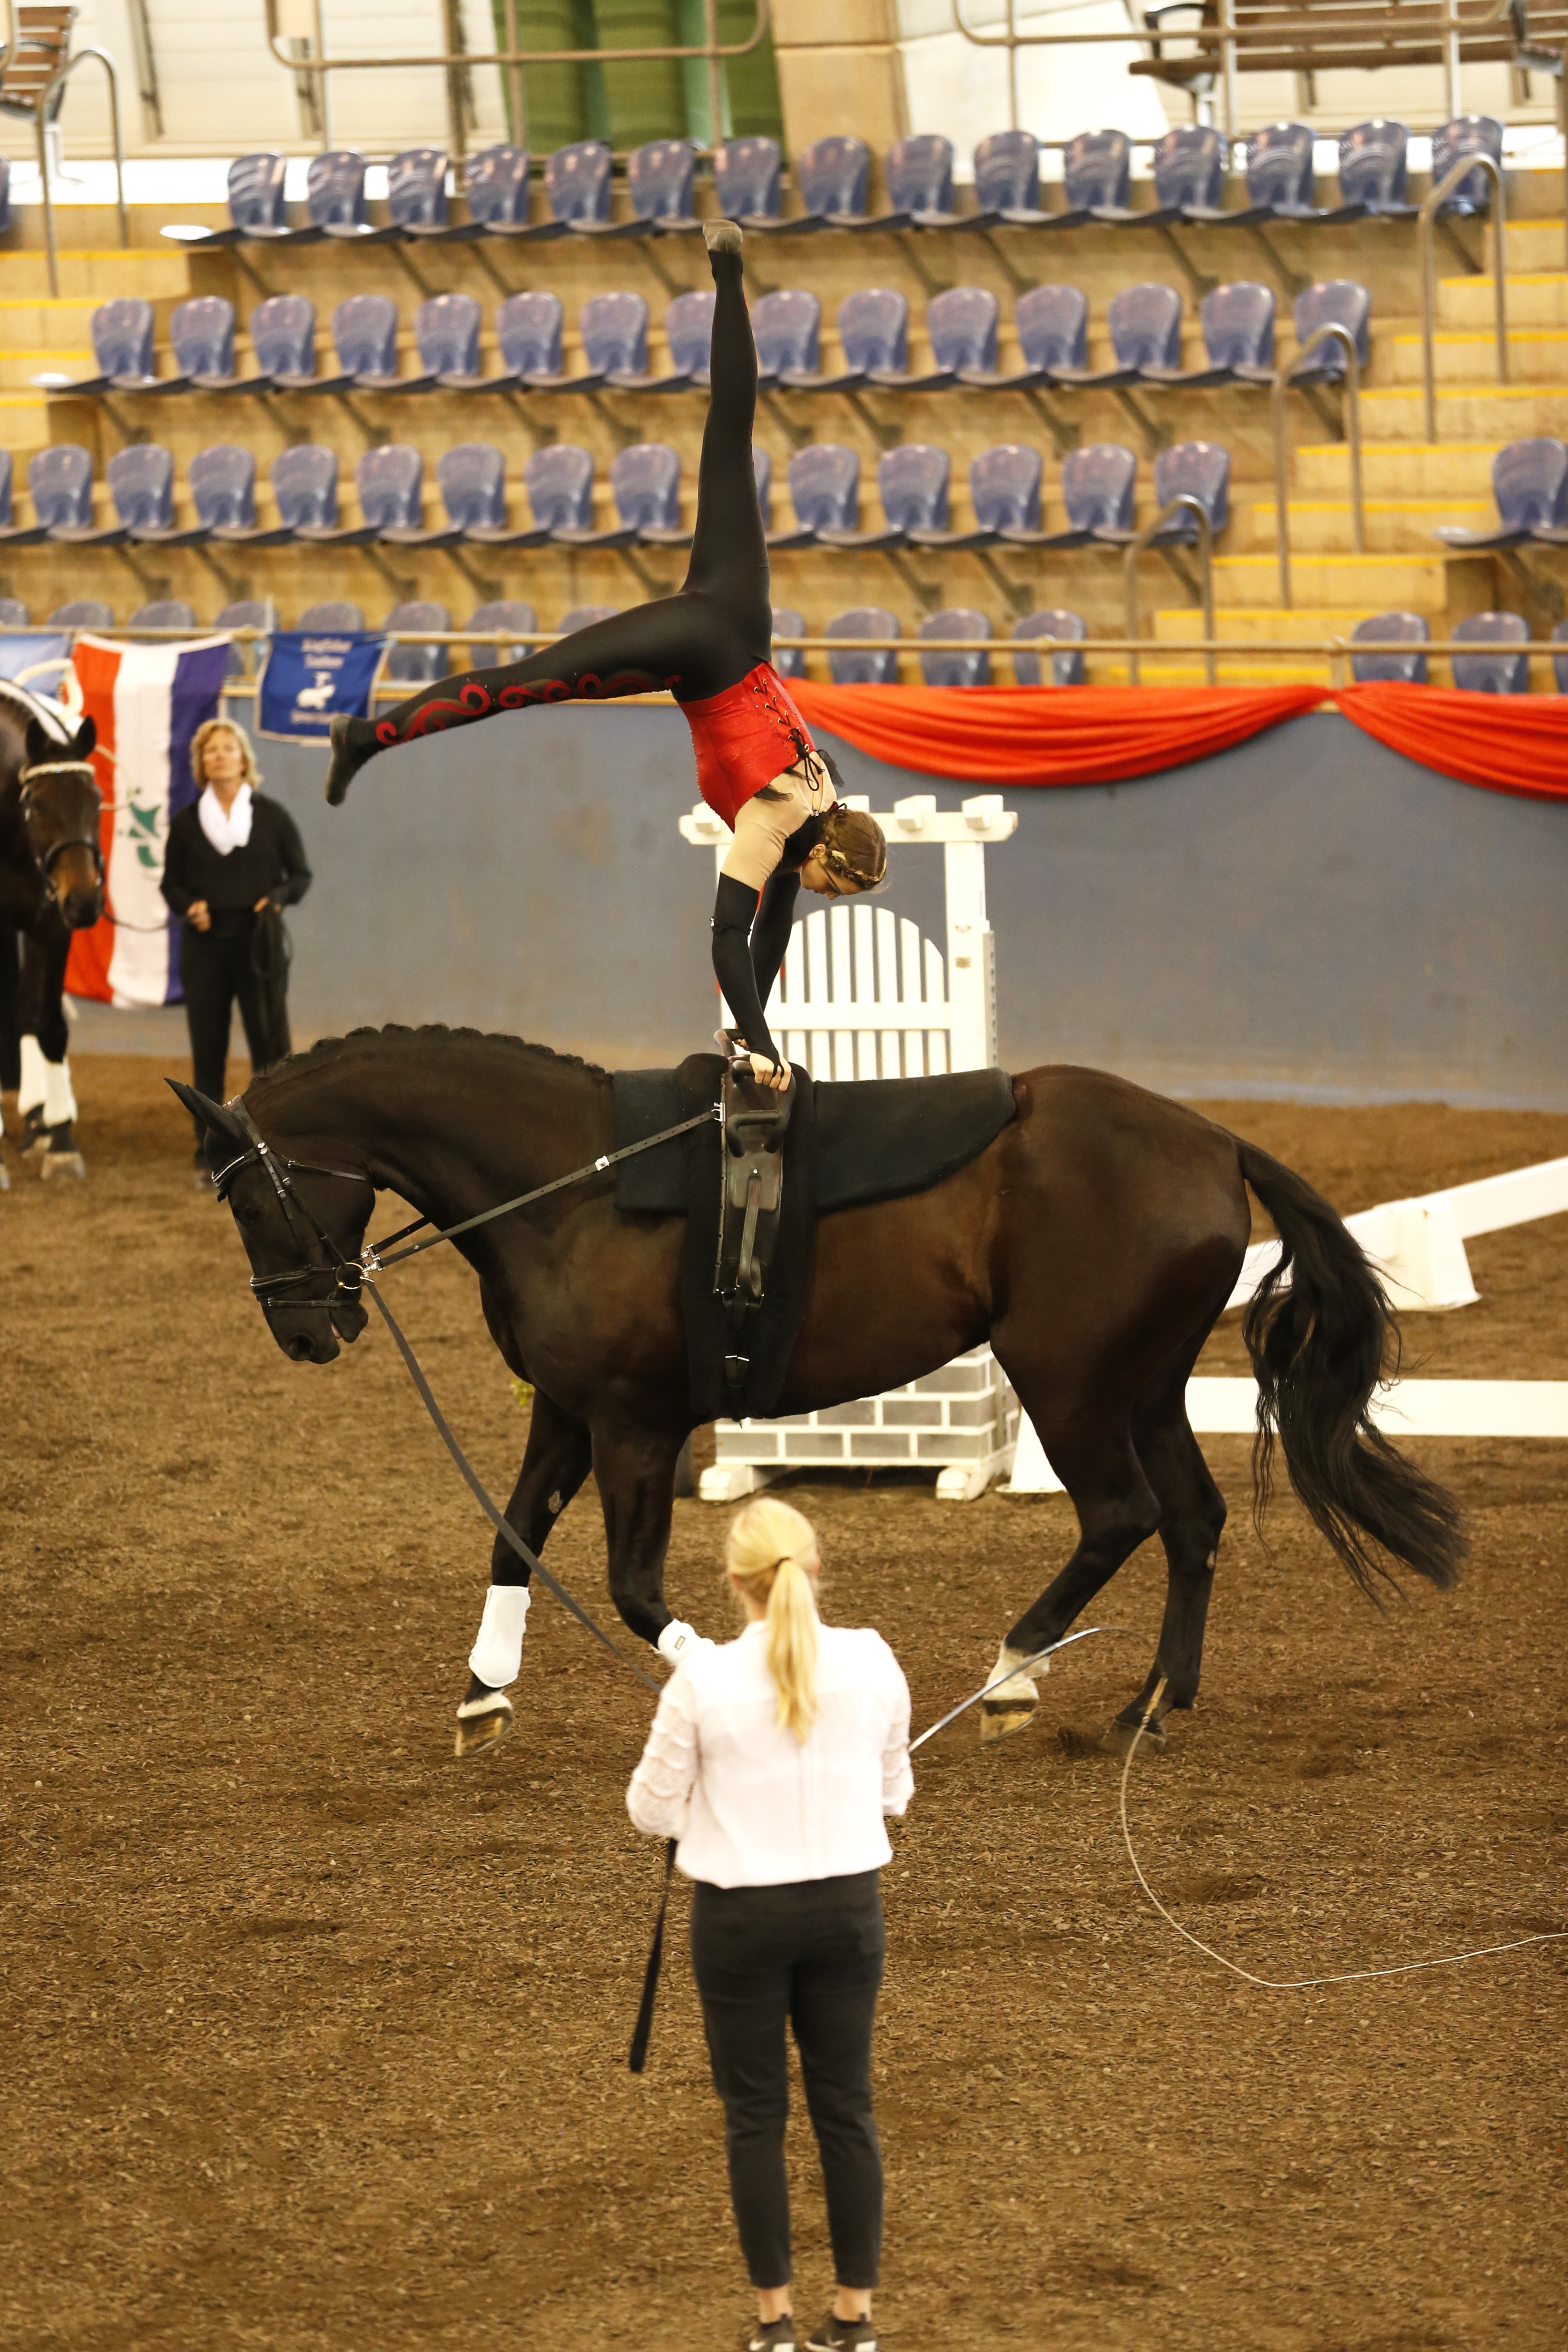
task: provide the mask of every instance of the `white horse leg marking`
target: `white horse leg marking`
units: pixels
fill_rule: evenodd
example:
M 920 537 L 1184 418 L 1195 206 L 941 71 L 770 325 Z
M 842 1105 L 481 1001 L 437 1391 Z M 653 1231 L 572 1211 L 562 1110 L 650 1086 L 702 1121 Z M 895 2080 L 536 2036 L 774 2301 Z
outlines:
M 1027 1674 L 1018 1673 L 992 1690 L 990 1696 L 993 1701 L 1006 1706 L 1035 1706 L 1039 1696 L 1034 1685 L 1039 1678 L 1049 1672 L 1049 1660 L 1046 1659 L 1032 1666 Z M 1012 1650 L 1004 1640 L 988 1680 L 993 1680 L 1012 1666 L 1022 1666 L 1030 1654 L 1026 1652 Z
M 522 1644 L 531 1591 L 527 1585 L 491 1585 L 487 1593 L 480 1628 L 468 1660 L 470 1670 L 489 1690 L 501 1689 L 520 1676 Z
M 17 1093 L 17 1110 L 24 1118 L 34 1108 L 43 1109 L 47 1099 L 48 1066 L 37 1035 L 24 1034 L 20 1040 L 20 1076 Z
M 44 1119 L 46 1127 L 52 1129 L 63 1124 L 74 1122 L 79 1114 L 67 1055 L 58 1064 L 44 1061 Z

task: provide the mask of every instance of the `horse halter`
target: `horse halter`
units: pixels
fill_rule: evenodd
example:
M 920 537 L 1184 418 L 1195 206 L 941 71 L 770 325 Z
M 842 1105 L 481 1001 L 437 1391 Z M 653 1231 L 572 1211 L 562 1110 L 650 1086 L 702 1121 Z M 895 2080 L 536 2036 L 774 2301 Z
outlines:
M 300 1309 L 330 1306 L 342 1297 L 358 1304 L 366 1266 L 363 1261 L 346 1257 L 299 1194 L 290 1179 L 293 1173 L 321 1174 L 364 1185 L 373 1181 L 364 1171 L 353 1171 L 279 1157 L 267 1142 L 240 1099 L 227 1108 L 251 1139 L 249 1146 L 214 1175 L 218 1200 L 226 1201 L 234 1178 L 247 1166 L 259 1166 L 268 1177 L 291 1234 L 306 1261 L 297 1268 L 250 1278 L 251 1291 L 268 1316 L 278 1307 Z M 304 1297 L 289 1297 L 279 1295 L 322 1274 L 333 1276 L 334 1290 Z M 325 1264 L 313 1257 L 308 1237 L 300 1231 L 300 1219 L 328 1255 Z
M 69 774 L 86 778 L 94 794 L 100 793 L 97 780 L 89 761 L 66 759 L 25 766 L 18 773 L 18 802 L 24 823 L 29 826 L 37 814 L 33 789 L 38 779 L 56 774 Z M 92 858 L 100 888 L 105 882 L 105 865 L 100 835 L 95 828 L 90 835 L 85 833 L 68 835 L 51 844 L 46 852 L 34 849 L 33 854 L 46 879 L 52 882 L 54 864 L 69 848 L 85 848 Z

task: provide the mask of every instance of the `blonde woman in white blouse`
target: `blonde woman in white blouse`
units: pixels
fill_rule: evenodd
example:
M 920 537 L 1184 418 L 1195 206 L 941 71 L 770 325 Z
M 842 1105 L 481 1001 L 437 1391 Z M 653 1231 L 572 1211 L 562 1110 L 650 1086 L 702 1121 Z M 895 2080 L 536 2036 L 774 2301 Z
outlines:
M 909 1688 L 891 1650 L 875 1631 L 823 1626 L 816 1612 L 819 1552 L 810 1522 L 779 1498 L 763 1497 L 737 1514 L 727 1542 L 726 1572 L 748 1621 L 739 1638 L 722 1646 L 687 1639 L 626 1795 L 632 1822 L 647 1834 L 679 1838 L 676 1865 L 695 1883 L 689 1934 L 715 2086 L 724 2105 L 731 2201 L 760 2314 L 747 2352 L 876 2352 L 870 2295 L 878 2282 L 882 2227 L 882 2169 L 870 2095 L 870 2039 L 885 1949 L 879 1870 L 891 1857 L 883 1816 L 904 1813 L 911 1793 Z M 824 2175 L 837 2289 L 828 2315 L 806 2336 L 792 2314 L 789 2210 L 784 2150 L 787 2108 L 786 2020 L 793 2026 Z

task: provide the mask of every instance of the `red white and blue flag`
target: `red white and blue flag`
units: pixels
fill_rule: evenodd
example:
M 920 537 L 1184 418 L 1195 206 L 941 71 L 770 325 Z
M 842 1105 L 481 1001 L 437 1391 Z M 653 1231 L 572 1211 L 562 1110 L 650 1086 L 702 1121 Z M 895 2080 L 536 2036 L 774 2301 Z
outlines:
M 198 796 L 189 761 L 192 738 L 205 721 L 217 716 L 226 670 L 227 639 L 125 645 L 82 635 L 77 638 L 73 661 L 85 710 L 96 722 L 98 746 L 93 761 L 103 800 L 101 835 L 107 888 L 105 920 L 72 938 L 66 983 L 70 993 L 123 1006 L 145 1006 L 181 1001 L 177 923 L 160 893 L 166 844 L 172 817 Z

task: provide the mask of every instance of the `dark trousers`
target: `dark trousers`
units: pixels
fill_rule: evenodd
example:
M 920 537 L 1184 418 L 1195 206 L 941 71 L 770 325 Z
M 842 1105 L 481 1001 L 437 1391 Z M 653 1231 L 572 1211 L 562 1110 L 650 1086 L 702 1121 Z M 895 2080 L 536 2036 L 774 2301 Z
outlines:
M 215 914 L 213 928 L 204 933 L 185 922 L 181 945 L 181 971 L 191 1045 L 195 1088 L 216 1102 L 225 1101 L 226 1069 L 233 1007 L 237 1001 L 254 1074 L 269 1066 L 268 1030 L 263 1004 L 262 984 L 251 962 L 251 945 L 256 919 L 247 911 L 237 919 L 225 913 Z
M 823 2171 L 837 2281 L 846 2287 L 870 2289 L 878 2284 L 883 2208 L 882 2160 L 872 2111 L 869 2068 L 872 2025 L 886 1951 L 878 1872 L 781 1885 L 721 1889 L 700 1882 L 694 1889 L 689 1925 L 693 1968 L 702 2004 L 714 2084 L 724 2105 L 731 2190 L 742 2246 L 752 2284 L 762 2290 L 784 2286 L 791 2278 L 791 2243 L 784 2140 L 788 2105 L 785 2024 L 793 2027 Z
M 374 721 L 355 722 L 350 740 L 367 752 L 483 719 L 502 710 L 572 698 L 601 698 L 668 688 L 679 700 L 704 699 L 737 684 L 772 652 L 770 564 L 753 470 L 752 438 L 757 388 L 757 360 L 738 255 L 712 257 L 716 300 L 710 348 L 710 396 L 700 457 L 694 539 L 687 579 L 679 592 L 595 623 L 512 665 L 446 677 Z

